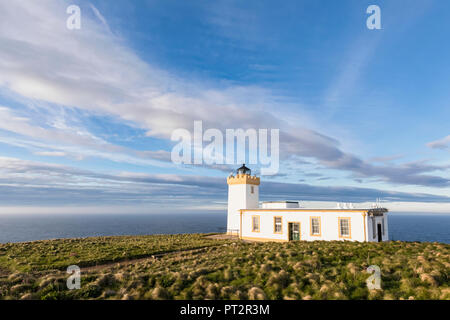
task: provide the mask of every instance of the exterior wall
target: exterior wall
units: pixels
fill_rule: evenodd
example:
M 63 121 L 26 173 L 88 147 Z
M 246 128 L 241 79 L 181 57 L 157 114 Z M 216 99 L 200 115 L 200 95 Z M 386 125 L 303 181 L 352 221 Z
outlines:
M 228 203 L 227 226 L 227 233 L 239 234 L 240 224 L 240 209 L 254 209 L 258 208 L 259 204 L 259 186 L 252 184 L 230 184 L 228 188 Z M 253 186 L 254 194 L 251 193 L 251 189 Z
M 381 224 L 383 231 L 383 223 L 384 225 L 384 235 L 382 232 L 382 241 L 387 241 L 389 240 L 388 227 L 388 221 L 387 214 L 383 214 L 383 216 L 369 217 L 368 218 L 368 241 L 373 242 L 378 242 L 377 225 Z
M 243 210 L 242 217 L 242 227 L 241 236 L 243 239 L 267 241 L 288 241 L 289 237 L 288 232 L 288 222 L 300 222 L 300 240 L 308 241 L 321 240 L 331 240 L 370 241 L 368 231 L 368 219 L 366 211 L 346 210 L 304 210 L 293 211 L 277 210 L 269 210 L 262 209 L 258 210 Z M 350 238 L 342 238 L 339 233 L 339 218 L 350 218 Z M 311 235 L 311 217 L 320 217 L 320 235 Z M 282 233 L 274 233 L 274 217 L 282 217 Z M 252 216 L 259 216 L 260 226 L 260 232 L 252 232 Z M 385 221 L 385 227 L 387 227 L 387 221 Z M 384 235 L 387 236 L 387 228 Z
M 262 208 L 265 209 L 274 209 L 293 208 L 299 208 L 299 203 L 297 202 L 263 202 L 262 204 Z

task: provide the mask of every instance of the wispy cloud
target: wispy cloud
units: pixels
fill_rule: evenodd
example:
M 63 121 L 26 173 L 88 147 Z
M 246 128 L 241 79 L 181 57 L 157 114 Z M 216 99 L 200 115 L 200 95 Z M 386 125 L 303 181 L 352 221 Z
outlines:
M 95 15 L 101 22 L 108 31 L 109 32 L 111 32 L 110 26 L 105 18 L 95 6 L 91 4 L 89 4 L 90 8 L 91 8 Z
M 68 155 L 64 152 L 52 151 L 42 151 L 40 152 L 35 152 L 34 154 L 42 156 L 55 157 L 64 157 Z
M 66 166 L 32 161 L 28 161 L 12 158 L 0 157 L 0 204 L 11 206 L 32 205 L 49 206 L 66 204 L 67 205 L 102 206 L 116 204 L 121 205 L 146 204 L 153 205 L 162 204 L 167 207 L 168 202 L 189 205 L 198 202 L 204 206 L 219 201 L 226 202 L 226 178 L 209 177 L 194 175 L 148 174 L 130 172 L 112 173 L 103 173 Z M 266 181 L 261 187 L 262 200 L 287 199 L 299 200 L 338 201 L 366 202 L 381 197 L 388 201 L 450 202 L 450 198 L 428 194 L 396 192 L 392 192 L 368 188 L 340 187 L 322 187 L 303 184 L 282 183 Z
M 400 159 L 404 157 L 404 155 L 390 155 L 392 156 L 388 156 L 374 157 L 370 159 L 371 162 L 375 162 L 388 163 L 392 161 Z
M 450 146 L 450 135 L 441 139 L 427 143 L 427 146 L 433 149 L 448 149 Z
M 293 157 L 310 158 L 328 168 L 354 173 L 357 177 L 379 177 L 388 183 L 437 187 L 449 187 L 450 180 L 430 172 L 445 171 L 449 167 L 418 163 L 379 166 L 363 160 L 358 156 L 343 150 L 339 140 L 308 127 L 308 123 L 294 122 L 276 111 L 280 103 L 269 89 L 253 86 L 226 85 L 194 79 L 183 79 L 143 60 L 129 48 L 124 40 L 109 32 L 103 32 L 106 20 L 98 11 L 91 7 L 102 25 L 84 15 L 82 30 L 72 31 L 66 29 L 64 11 L 67 1 L 48 1 L 42 4 L 26 1 L 0 2 L 0 85 L 25 100 L 33 101 L 35 113 L 32 117 L 10 106 L 0 108 L 0 129 L 17 134 L 21 137 L 2 137 L 4 143 L 19 143 L 32 147 L 35 153 L 51 152 L 70 155 L 98 157 L 115 161 L 156 166 L 169 160 L 167 150 L 138 151 L 113 144 L 93 134 L 81 124 L 68 123 L 63 117 L 45 113 L 46 108 L 76 109 L 91 114 L 107 115 L 131 124 L 145 132 L 148 137 L 159 138 L 167 141 L 175 128 L 192 129 L 194 120 L 203 120 L 206 127 L 222 129 L 231 128 L 282 128 L 280 139 L 282 159 L 287 162 Z M 352 58 L 357 64 L 345 69 L 328 93 L 329 100 L 334 101 L 345 95 L 358 80 L 361 70 L 373 53 L 374 47 L 369 46 Z M 110 195 L 111 191 L 102 190 L 101 195 Z M 231 21 L 215 21 L 225 25 Z M 40 115 L 46 118 L 45 126 Z M 116 199 L 122 199 L 117 192 Z

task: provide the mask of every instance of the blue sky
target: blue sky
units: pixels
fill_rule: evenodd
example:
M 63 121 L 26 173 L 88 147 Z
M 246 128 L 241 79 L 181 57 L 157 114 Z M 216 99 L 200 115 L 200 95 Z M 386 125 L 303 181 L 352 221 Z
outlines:
M 47 210 L 89 212 L 131 211 L 222 210 L 226 204 L 226 177 L 232 168 L 224 166 L 180 166 L 170 162 L 171 134 L 177 128 L 192 129 L 194 120 L 202 120 L 205 128 L 275 128 L 280 129 L 280 171 L 278 175 L 263 177 L 262 194 L 264 200 L 287 199 L 356 202 L 370 202 L 381 196 L 392 210 L 450 212 L 450 92 L 449 88 L 450 54 L 448 11 L 450 4 L 443 1 L 169 1 L 48 1 L 37 3 L 26 1 L 0 3 L 0 206 L 4 212 L 29 212 Z M 81 7 L 81 30 L 68 30 L 66 9 L 71 3 Z M 366 9 L 371 3 L 381 7 L 381 30 L 368 30 Z

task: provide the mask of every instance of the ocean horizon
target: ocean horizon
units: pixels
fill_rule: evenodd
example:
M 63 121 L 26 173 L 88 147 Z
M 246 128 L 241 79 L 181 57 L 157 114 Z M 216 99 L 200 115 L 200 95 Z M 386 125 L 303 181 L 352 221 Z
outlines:
M 166 234 L 193 233 L 205 233 L 226 232 L 226 213 L 216 213 L 146 214 L 78 214 L 44 214 L 0 215 L 0 243 L 17 242 L 24 242 L 40 240 L 68 238 L 80 238 L 102 236 Z M 450 243 L 450 214 L 402 213 L 389 213 L 389 235 L 391 240 Z

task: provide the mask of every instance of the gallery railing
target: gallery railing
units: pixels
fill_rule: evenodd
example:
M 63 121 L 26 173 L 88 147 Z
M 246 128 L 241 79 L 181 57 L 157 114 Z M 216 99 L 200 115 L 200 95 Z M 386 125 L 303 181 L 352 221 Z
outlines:
M 227 229 L 227 234 L 230 235 L 235 236 L 239 236 L 239 229 Z

